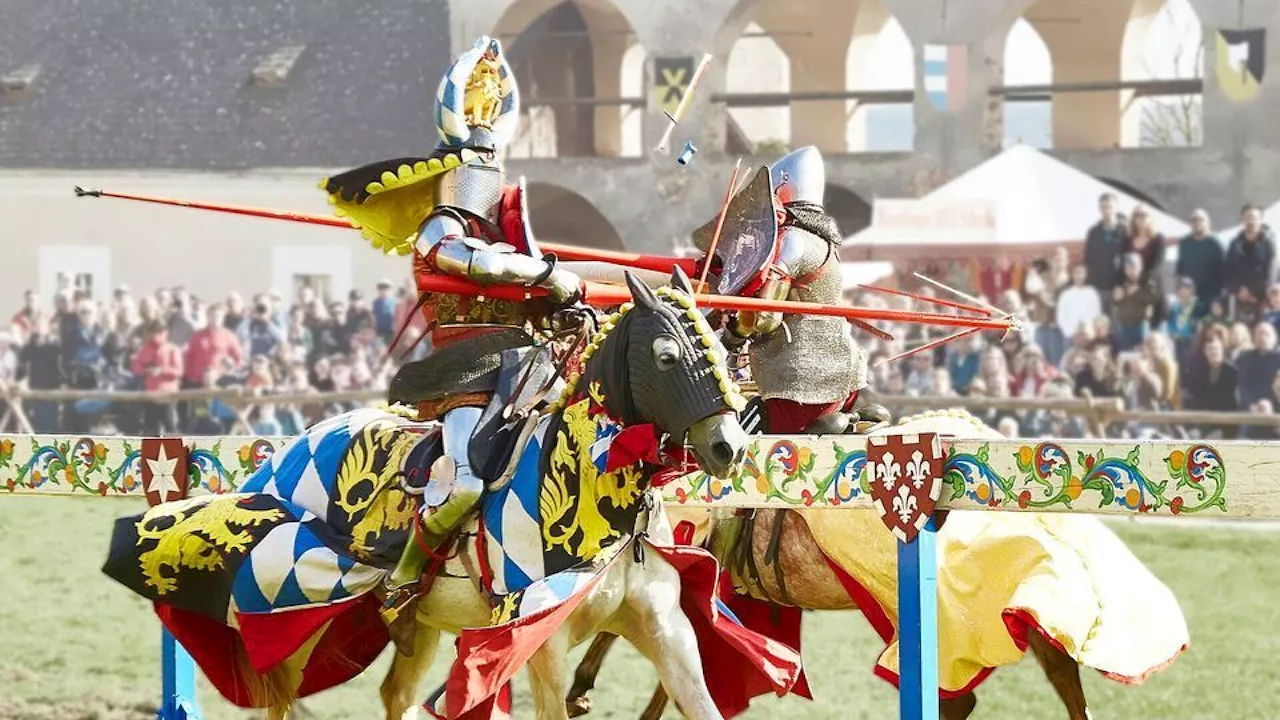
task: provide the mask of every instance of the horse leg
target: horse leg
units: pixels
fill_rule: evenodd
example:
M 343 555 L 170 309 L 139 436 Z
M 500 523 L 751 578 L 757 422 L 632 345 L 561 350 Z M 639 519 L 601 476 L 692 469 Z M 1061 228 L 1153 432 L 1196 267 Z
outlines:
M 628 614 L 634 622 L 624 623 L 620 633 L 657 667 L 662 684 L 685 716 L 691 720 L 721 720 L 721 715 L 708 690 L 693 626 L 680 607 L 680 576 L 674 568 L 656 557 L 649 557 L 644 564 L 630 566 L 626 599 Z
M 601 633 L 596 636 L 586 654 L 575 671 L 574 680 L 566 699 L 566 708 L 570 718 L 580 717 L 591 711 L 591 701 L 588 694 L 593 688 L 604 659 L 619 636 L 609 633 Z
M 973 691 L 959 696 L 940 700 L 940 714 L 941 720 L 967 720 L 976 707 L 977 700 Z
M 417 717 L 419 705 L 416 699 L 417 691 L 420 681 L 430 667 L 437 649 L 440 633 L 437 629 L 418 624 L 414 640 L 414 653 L 411 657 L 403 655 L 397 651 L 387 674 L 380 687 L 380 694 L 383 701 L 387 720 L 412 720 Z
M 1037 631 L 1030 631 L 1029 636 L 1029 646 L 1063 703 L 1071 720 L 1091 720 L 1079 673 L 1079 664 L 1052 644 Z
M 668 696 L 665 688 L 660 682 L 655 689 L 648 704 L 642 713 L 641 720 L 660 720 L 665 711 L 668 701 Z
M 567 720 L 569 716 L 564 700 L 567 681 L 567 654 L 570 647 L 567 629 L 561 629 L 539 648 L 530 659 L 527 665 L 529 671 L 536 718 L 540 720 Z

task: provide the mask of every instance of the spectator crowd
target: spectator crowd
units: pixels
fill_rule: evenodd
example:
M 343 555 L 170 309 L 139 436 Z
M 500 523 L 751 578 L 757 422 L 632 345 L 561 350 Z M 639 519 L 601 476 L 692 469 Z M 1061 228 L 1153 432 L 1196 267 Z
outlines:
M 179 286 L 135 298 L 128 287 L 117 287 L 109 300 L 97 301 L 76 290 L 65 276 L 60 276 L 60 286 L 47 309 L 37 293 L 29 290 L 6 332 L 0 332 L 0 390 L 17 384 L 32 390 L 140 390 L 162 392 L 189 389 L 241 388 L 255 400 L 247 418 L 255 433 L 292 434 L 324 416 L 349 409 L 349 405 L 296 401 L 301 396 L 343 391 L 384 389 L 395 368 L 383 358 L 393 335 L 416 304 L 407 287 L 397 288 L 388 280 L 379 281 L 372 299 L 359 289 L 352 290 L 345 301 L 321 298 L 304 286 L 289 303 L 276 291 L 260 293 L 247 303 L 238 292 L 208 303 Z M 171 403 L 132 403 L 95 399 L 73 401 L 27 400 L 22 407 L 35 432 L 124 432 L 218 434 L 230 431 L 238 416 L 233 408 L 218 400 Z M 294 398 L 288 403 L 274 403 L 273 395 Z
M 896 328 L 889 342 L 859 333 L 859 342 L 868 354 L 871 387 L 883 395 L 1056 399 L 1118 397 L 1126 409 L 1240 411 L 1269 415 L 1280 410 L 1280 285 L 1275 278 L 1275 237 L 1254 205 L 1242 208 L 1242 228 L 1224 243 L 1213 233 L 1208 213 L 1199 209 L 1190 215 L 1191 234 L 1171 241 L 1154 230 L 1149 210 L 1138 205 L 1128 218 L 1117 212 L 1114 194 L 1100 197 L 1098 219 L 1085 233 L 1082 253 L 1074 259 L 1065 246 L 1023 268 L 1008 256 L 985 260 L 975 281 L 947 280 L 1019 319 L 1022 330 L 1001 339 L 977 332 L 895 362 L 885 362 L 909 349 L 946 337 L 948 331 L 916 326 Z M 110 389 L 158 391 L 199 388 L 243 388 L 258 399 L 248 419 L 255 433 L 285 435 L 350 406 L 296 398 L 329 392 L 384 389 L 396 366 L 384 356 L 394 334 L 416 308 L 412 287 L 379 281 L 372 299 L 353 289 L 345 301 L 322 298 L 305 286 L 290 303 L 275 291 L 258 294 L 247 305 L 238 293 L 207 303 L 178 286 L 138 298 L 121 286 L 106 303 L 89 299 L 64 280 L 47 311 L 37 294 L 29 290 L 7 333 L 0 331 L 0 389 L 18 382 L 32 389 Z M 80 399 L 74 402 L 28 401 L 23 407 L 37 433 L 91 431 L 225 433 L 238 415 L 219 400 L 162 404 Z M 978 414 L 1006 434 L 1026 436 L 1231 436 L 1276 438 L 1271 427 L 1175 427 L 1143 422 L 1106 426 L 1045 403 L 1044 407 L 1018 412 L 993 410 Z M 907 307 L 913 300 L 867 292 L 854 300 L 862 305 Z M 420 317 L 413 328 L 401 350 L 421 333 Z M 926 284 L 918 292 L 937 297 L 938 290 Z M 1177 262 L 1167 262 L 1166 251 L 1176 246 Z M 412 348 L 409 358 L 420 356 L 426 345 Z M 271 401 L 284 394 L 293 398 L 285 404 Z
M 866 338 L 873 376 L 870 385 L 885 394 L 1041 398 L 1119 398 L 1125 409 L 1149 411 L 1188 410 L 1275 413 L 1280 406 L 1280 352 L 1277 348 L 1277 330 L 1280 325 L 1280 288 L 1274 272 L 1275 238 L 1257 206 L 1243 207 L 1241 229 L 1224 243 L 1212 232 L 1209 215 L 1202 209 L 1190 214 L 1191 234 L 1170 240 L 1154 230 L 1149 210 L 1139 204 L 1127 218 L 1116 211 L 1116 197 L 1108 192 L 1099 199 L 1099 220 L 1086 230 L 1082 255 L 1075 260 L 1064 246 L 1018 273 L 1009 257 L 986 263 L 976 287 L 964 288 L 1019 319 L 1022 330 L 1003 339 L 972 335 L 900 362 L 880 363 L 921 342 L 942 337 L 947 333 L 904 327 L 905 338 L 886 342 Z M 1271 427 L 1175 427 L 1146 423 L 1091 427 L 1087 416 L 1053 409 L 1046 407 L 1021 413 L 990 411 L 983 419 L 1006 432 L 1026 436 L 1237 436 L 1275 438 Z M 872 305 L 892 305 L 900 299 L 867 293 L 859 301 Z M 1166 261 L 1166 250 L 1177 247 L 1177 262 Z M 927 286 L 920 292 L 931 297 L 938 292 Z

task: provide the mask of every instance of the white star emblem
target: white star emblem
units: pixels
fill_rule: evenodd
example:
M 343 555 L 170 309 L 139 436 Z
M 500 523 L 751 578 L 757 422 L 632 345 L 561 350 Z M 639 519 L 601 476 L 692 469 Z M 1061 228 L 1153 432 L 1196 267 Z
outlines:
M 161 501 L 166 501 L 170 496 L 170 491 L 175 495 L 181 495 L 174 473 L 179 458 L 167 458 L 165 446 L 161 444 L 158 459 L 149 459 L 145 460 L 151 472 L 151 481 L 147 491 L 158 493 Z

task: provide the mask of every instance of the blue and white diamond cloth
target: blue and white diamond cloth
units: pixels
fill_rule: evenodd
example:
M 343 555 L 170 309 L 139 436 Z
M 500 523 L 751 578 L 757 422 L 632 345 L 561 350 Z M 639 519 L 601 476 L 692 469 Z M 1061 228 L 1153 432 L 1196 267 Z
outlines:
M 541 513 L 539 507 L 543 451 L 551 416 L 546 416 L 538 424 L 523 451 L 511 481 L 504 487 L 487 495 L 483 502 L 482 517 L 487 556 L 492 574 L 492 591 L 499 595 L 519 591 L 546 577 L 546 572 Z M 590 445 L 590 456 L 598 472 L 605 473 L 610 446 L 619 433 L 619 426 L 612 423 L 597 424 L 595 441 Z
M 499 41 L 483 35 L 475 45 L 450 66 L 442 80 L 437 92 L 434 111 L 437 130 L 441 142 L 445 147 L 456 148 L 463 147 L 471 136 L 473 128 L 468 125 L 465 118 L 465 91 L 476 65 L 486 52 L 492 52 L 499 59 L 499 75 L 501 104 L 499 112 L 490 130 L 493 141 L 499 147 L 506 145 L 514 137 L 519 118 L 520 104 L 519 93 L 514 74 L 507 61 Z

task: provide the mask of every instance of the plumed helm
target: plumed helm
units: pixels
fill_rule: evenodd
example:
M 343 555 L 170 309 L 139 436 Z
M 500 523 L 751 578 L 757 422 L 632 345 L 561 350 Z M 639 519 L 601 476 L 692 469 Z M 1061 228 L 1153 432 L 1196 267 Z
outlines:
M 809 146 L 791 152 L 770 166 L 770 174 L 777 198 L 785 205 L 797 202 L 823 205 L 825 190 L 825 170 L 822 157 L 817 148 Z
M 514 74 L 503 52 L 500 41 L 483 35 L 473 47 L 458 58 L 448 69 L 439 87 L 435 101 L 435 121 L 442 148 L 472 148 L 496 151 L 511 141 L 515 133 L 519 117 L 519 94 Z

